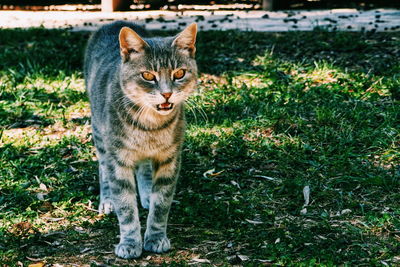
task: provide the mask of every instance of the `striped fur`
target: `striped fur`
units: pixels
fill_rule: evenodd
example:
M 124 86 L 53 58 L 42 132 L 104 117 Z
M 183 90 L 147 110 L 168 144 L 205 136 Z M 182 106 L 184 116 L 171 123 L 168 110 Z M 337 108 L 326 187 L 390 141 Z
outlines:
M 181 33 L 175 37 L 159 38 L 148 38 L 145 31 L 136 25 L 125 22 L 117 22 L 102 27 L 92 35 L 86 50 L 84 71 L 86 84 L 91 104 L 93 137 L 99 161 L 100 199 L 99 213 L 107 213 L 115 212 L 118 218 L 120 231 L 120 241 L 115 250 L 116 255 L 123 258 L 135 258 L 140 256 L 143 249 L 158 253 L 164 252 L 170 249 L 170 242 L 166 234 L 168 216 L 174 193 L 180 166 L 181 149 L 184 136 L 185 123 L 184 114 L 184 102 L 195 88 L 197 76 L 197 68 L 194 56 L 195 51 L 196 25 L 190 25 Z M 150 210 L 143 242 L 141 237 L 137 201 L 137 191 L 143 208 Z M 182 68 L 185 74 L 183 78 L 175 78 L 175 72 Z M 155 80 L 146 80 L 143 72 L 149 72 Z

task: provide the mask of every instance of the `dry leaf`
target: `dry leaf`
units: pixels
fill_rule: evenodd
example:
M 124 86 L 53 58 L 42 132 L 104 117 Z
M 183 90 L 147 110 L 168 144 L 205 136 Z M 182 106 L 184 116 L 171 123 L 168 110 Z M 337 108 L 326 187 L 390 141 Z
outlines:
M 272 260 L 258 259 L 255 260 L 258 261 L 262 263 L 268 263 L 272 262 Z
M 231 181 L 230 180 L 231 184 L 235 186 L 239 189 L 241 189 L 240 186 L 236 181 L 232 180 Z
M 45 198 L 44 198 L 46 195 L 47 194 L 37 193 L 36 196 L 38 200 L 43 201 L 44 201 Z
M 350 209 L 345 209 L 341 211 L 340 214 L 341 215 L 345 215 L 350 213 L 353 211 Z
M 34 258 L 26 256 L 26 259 L 30 260 L 28 261 L 36 262 L 40 262 L 43 260 L 39 258 Z
M 47 192 L 48 190 L 47 186 L 45 184 L 41 183 L 40 184 L 39 186 L 40 190 L 45 191 Z
M 47 217 L 43 217 L 43 219 L 54 222 L 60 221 L 66 219 L 63 217 L 59 218 Z
M 280 182 L 278 183 L 282 182 L 280 179 L 272 177 L 261 175 L 257 175 L 253 177 L 261 178 L 271 181 L 276 182 Z
M 248 223 L 255 224 L 253 225 L 263 224 L 263 222 L 261 221 L 257 221 L 253 220 L 245 219 Z
M 306 215 L 307 213 L 307 208 L 303 208 L 300 212 L 301 215 Z
M 210 176 L 217 176 L 224 172 L 224 170 L 214 173 L 211 173 Z
M 304 207 L 309 205 L 310 195 L 310 188 L 308 185 L 303 188 L 303 193 L 305 202 L 304 203 Z
M 40 263 L 29 264 L 28 267 L 43 267 L 44 265 L 44 263 L 42 262 L 38 262 Z
M 209 176 L 214 177 L 219 175 L 224 172 L 224 170 L 217 172 L 215 172 L 215 168 L 211 169 L 203 173 L 203 177 L 205 178 L 209 178 Z
M 83 254 L 92 250 L 91 248 L 84 248 L 80 250 L 80 253 Z
M 215 168 L 211 169 L 203 173 L 203 177 L 206 178 L 208 178 L 208 175 L 212 175 L 210 174 L 214 173 L 215 169 L 213 169 Z
M 245 255 L 237 255 L 237 256 L 241 261 L 245 261 L 249 260 L 249 257 Z
M 204 259 L 194 258 L 190 261 L 198 263 L 210 263 L 208 264 L 212 263 L 207 259 Z
M 35 233 L 35 229 L 34 229 L 32 224 L 28 222 L 19 222 L 21 223 L 17 223 L 12 226 L 11 232 L 17 235 L 26 235 L 33 234 Z

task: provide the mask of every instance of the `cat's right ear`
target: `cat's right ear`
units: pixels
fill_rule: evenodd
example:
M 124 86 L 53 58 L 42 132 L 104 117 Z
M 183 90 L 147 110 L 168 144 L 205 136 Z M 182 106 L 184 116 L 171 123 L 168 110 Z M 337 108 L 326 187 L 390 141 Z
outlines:
M 144 52 L 145 47 L 149 45 L 135 32 L 135 31 L 128 27 L 123 27 L 120 31 L 119 35 L 119 39 L 121 56 L 124 60 L 128 60 L 130 52 L 131 53 L 140 53 Z

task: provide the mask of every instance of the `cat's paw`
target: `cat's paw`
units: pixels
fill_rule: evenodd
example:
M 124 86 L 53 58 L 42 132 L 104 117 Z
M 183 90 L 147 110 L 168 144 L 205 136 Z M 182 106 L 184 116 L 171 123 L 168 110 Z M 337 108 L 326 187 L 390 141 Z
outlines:
M 115 253 L 118 257 L 122 258 L 127 259 L 137 258 L 141 256 L 142 252 L 142 244 L 140 244 L 132 242 L 124 242 L 119 244 L 118 244 L 115 249 Z
M 114 210 L 113 211 L 113 206 L 111 202 L 111 200 L 107 199 L 100 202 L 99 208 L 98 210 L 99 214 L 107 214 L 105 215 L 111 214 Z
M 147 251 L 158 253 L 162 253 L 167 251 L 170 250 L 170 246 L 171 247 L 169 239 L 164 234 L 162 235 L 156 235 L 150 236 L 145 238 L 144 249 Z

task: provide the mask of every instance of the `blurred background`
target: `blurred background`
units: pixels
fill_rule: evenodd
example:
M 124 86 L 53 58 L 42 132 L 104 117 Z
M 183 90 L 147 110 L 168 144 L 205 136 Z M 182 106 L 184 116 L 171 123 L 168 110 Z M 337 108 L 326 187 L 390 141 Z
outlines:
M 103 1 L 103 10 L 106 2 L 114 4 L 113 11 L 122 10 L 126 11 L 131 10 L 161 9 L 166 10 L 191 9 L 195 6 L 197 10 L 203 6 L 219 6 L 219 9 L 236 9 L 255 10 L 259 9 L 268 10 L 299 9 L 321 9 L 344 8 L 356 8 L 361 10 L 365 10 L 379 8 L 400 8 L 400 1 L 394 0 L 235 0 L 216 0 L 212 1 L 208 0 L 172 0 L 164 1 L 160 0 L 2 0 L 0 4 L 0 9 L 5 10 L 61 10 L 65 9 L 64 5 L 70 5 L 69 10 L 89 10 L 98 11 L 102 9 L 102 1 Z

